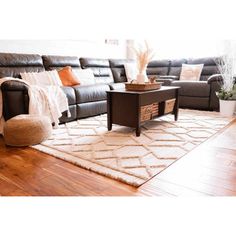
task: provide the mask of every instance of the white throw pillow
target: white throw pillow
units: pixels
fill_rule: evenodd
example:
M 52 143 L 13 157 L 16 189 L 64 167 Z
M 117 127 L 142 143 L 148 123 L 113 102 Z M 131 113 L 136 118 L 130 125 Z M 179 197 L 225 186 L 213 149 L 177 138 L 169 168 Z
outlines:
M 34 72 L 28 72 L 20 73 L 22 80 L 26 81 L 28 84 L 33 85 L 45 86 L 49 85 L 58 86 L 62 86 L 62 83 L 59 76 L 57 71 L 55 70 L 51 70 L 53 71 Z
M 80 85 L 91 85 L 96 84 L 96 82 L 92 69 L 86 68 L 88 69 L 74 69 L 73 72 L 74 74 L 77 78 L 80 83 Z
M 199 81 L 200 79 L 201 74 L 204 64 L 195 64 L 197 65 L 191 64 L 182 64 L 182 68 L 180 78 L 180 80 L 189 81 Z
M 127 62 L 129 63 L 125 63 L 124 66 L 127 79 L 128 83 L 129 82 L 133 80 L 136 80 L 137 78 L 138 73 L 137 64 L 132 62 Z

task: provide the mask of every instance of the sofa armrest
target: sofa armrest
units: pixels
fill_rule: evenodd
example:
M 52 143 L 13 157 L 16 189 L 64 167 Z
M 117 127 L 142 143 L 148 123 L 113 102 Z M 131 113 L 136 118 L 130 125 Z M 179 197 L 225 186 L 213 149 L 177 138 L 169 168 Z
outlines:
M 1 84 L 1 90 L 4 91 L 28 91 L 28 85 L 22 82 L 13 80 L 8 80 L 10 81 L 6 81 Z
M 219 82 L 220 84 L 223 83 L 223 78 L 221 74 L 213 74 L 215 75 L 211 75 L 208 79 L 207 81 L 208 83 L 209 84 L 213 82 Z
M 159 79 L 159 78 L 155 81 L 160 82 L 164 83 L 163 84 L 163 86 L 171 86 L 171 85 L 174 80 L 172 79 Z
M 11 80 L 13 81 L 7 81 L 3 82 L 1 86 L 3 102 L 3 115 L 5 119 L 6 120 L 7 120 L 17 115 L 24 114 L 28 114 L 29 101 L 28 92 L 28 86 L 24 83 L 19 81 L 15 81 Z
M 164 76 L 158 76 L 158 78 L 163 79 L 168 79 L 177 80 L 180 78 L 178 76 L 170 75 L 166 75 Z
M 223 82 L 223 78 L 220 74 L 216 74 L 211 76 L 210 76 L 207 81 L 207 82 L 210 86 L 210 96 L 209 105 L 209 109 L 212 110 L 218 111 L 219 109 L 219 99 L 216 94 L 218 92 L 219 92 L 222 86 Z

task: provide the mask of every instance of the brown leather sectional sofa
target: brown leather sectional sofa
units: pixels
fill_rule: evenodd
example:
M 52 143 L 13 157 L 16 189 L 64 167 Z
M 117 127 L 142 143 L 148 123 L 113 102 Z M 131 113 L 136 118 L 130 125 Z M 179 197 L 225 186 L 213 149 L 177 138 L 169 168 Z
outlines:
M 19 78 L 21 72 L 37 72 L 46 70 L 59 69 L 65 66 L 70 66 L 74 69 L 83 68 L 92 68 L 96 81 L 96 85 L 66 87 L 62 87 L 68 98 L 71 117 L 69 118 L 64 115 L 60 118 L 61 123 L 72 121 L 77 119 L 101 114 L 106 112 L 106 91 L 114 89 L 124 88 L 124 84 L 127 80 L 125 75 L 124 64 L 129 60 L 109 59 L 81 58 L 68 56 L 43 56 L 32 54 L 22 54 L 0 53 L 0 78 L 9 76 Z M 209 110 L 217 110 L 219 105 L 215 92 L 219 90 L 220 86 L 221 78 L 217 77 L 209 80 L 210 76 L 218 73 L 217 67 L 215 63 L 215 58 L 203 58 L 199 59 L 164 60 L 154 61 L 148 64 L 147 73 L 150 76 L 156 76 L 167 85 L 177 85 L 181 87 L 180 92 L 180 107 L 189 108 Z M 20 82 L 12 81 L 7 81 L 2 84 L 1 88 L 3 96 L 3 115 L 6 120 L 16 115 L 24 113 L 28 113 L 28 105 L 29 101 L 28 94 L 28 89 L 26 85 Z M 181 70 L 182 63 L 197 64 L 205 64 L 201 76 L 201 81 L 197 82 L 178 81 Z

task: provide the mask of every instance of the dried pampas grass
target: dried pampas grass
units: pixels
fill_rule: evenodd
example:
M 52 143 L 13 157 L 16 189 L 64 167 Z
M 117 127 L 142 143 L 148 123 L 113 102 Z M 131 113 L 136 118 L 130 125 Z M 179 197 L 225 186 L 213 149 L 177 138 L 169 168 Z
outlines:
M 138 47 L 138 48 L 133 47 L 132 49 L 133 49 L 137 62 L 137 65 L 139 73 L 141 74 L 145 71 L 148 64 L 152 59 L 154 56 L 154 50 L 150 48 L 149 47 L 147 42 L 146 40 L 143 48 L 140 44 Z

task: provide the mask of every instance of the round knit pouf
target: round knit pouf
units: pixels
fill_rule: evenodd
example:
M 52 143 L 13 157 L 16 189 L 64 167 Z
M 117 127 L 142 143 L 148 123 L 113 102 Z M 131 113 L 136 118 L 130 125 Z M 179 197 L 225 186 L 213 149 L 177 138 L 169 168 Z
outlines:
M 49 118 L 45 116 L 29 115 L 24 115 L 19 115 L 12 118 L 7 121 L 4 126 L 4 136 L 5 144 L 11 146 L 28 146 L 38 144 L 42 142 L 51 136 L 52 132 L 52 126 Z

